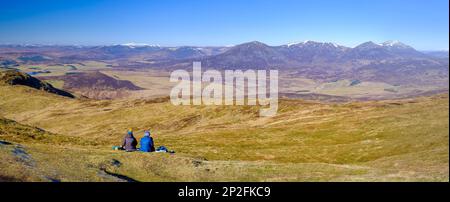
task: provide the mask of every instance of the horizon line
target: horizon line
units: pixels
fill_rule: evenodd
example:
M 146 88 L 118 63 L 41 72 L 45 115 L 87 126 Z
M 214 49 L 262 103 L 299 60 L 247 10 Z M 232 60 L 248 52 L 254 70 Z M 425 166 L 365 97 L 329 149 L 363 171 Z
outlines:
M 339 43 L 328 41 L 323 41 L 307 40 L 294 42 L 290 42 L 278 45 L 274 45 L 255 40 L 253 41 L 249 41 L 231 45 L 165 45 L 145 43 L 136 42 L 116 43 L 94 44 L 87 44 L 65 43 L 0 43 L 0 46 L 9 46 L 13 45 L 18 46 L 72 46 L 85 47 L 108 46 L 123 46 L 146 47 L 159 47 L 163 48 L 186 47 L 193 47 L 197 48 L 206 47 L 215 47 L 219 48 L 224 47 L 232 47 L 240 45 L 249 43 L 258 42 L 266 45 L 272 47 L 287 46 L 304 43 L 310 42 L 321 43 L 330 43 L 335 45 L 344 47 L 349 48 L 354 48 L 362 44 L 371 42 L 375 44 L 380 45 L 387 42 L 397 42 L 411 47 L 417 50 L 422 51 L 449 51 L 449 49 L 417 49 L 412 46 L 402 42 L 398 40 L 389 40 L 379 43 L 370 40 L 368 41 L 358 43 L 358 45 L 352 47 L 352 46 L 343 45 Z

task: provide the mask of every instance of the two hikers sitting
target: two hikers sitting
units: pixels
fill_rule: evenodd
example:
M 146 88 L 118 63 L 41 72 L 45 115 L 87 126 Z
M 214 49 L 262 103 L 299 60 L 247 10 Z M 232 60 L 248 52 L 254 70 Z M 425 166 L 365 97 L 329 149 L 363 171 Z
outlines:
M 153 139 L 150 135 L 150 133 L 149 131 L 145 131 L 144 133 L 144 137 L 140 139 L 140 151 L 145 152 L 151 152 L 155 151 Z M 122 143 L 122 148 L 126 150 L 128 152 L 138 150 L 136 149 L 137 143 L 137 141 L 133 134 L 132 130 L 130 128 L 127 133 Z

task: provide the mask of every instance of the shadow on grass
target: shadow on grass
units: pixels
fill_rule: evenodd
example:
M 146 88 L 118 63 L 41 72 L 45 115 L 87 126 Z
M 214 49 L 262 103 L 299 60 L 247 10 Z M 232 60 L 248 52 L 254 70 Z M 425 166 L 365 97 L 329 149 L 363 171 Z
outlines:
M 0 145 L 12 145 L 12 143 L 0 140 Z
M 114 173 L 110 172 L 105 169 L 101 169 L 101 171 L 102 171 L 106 174 L 114 177 L 127 182 L 140 182 L 136 180 L 127 176 Z

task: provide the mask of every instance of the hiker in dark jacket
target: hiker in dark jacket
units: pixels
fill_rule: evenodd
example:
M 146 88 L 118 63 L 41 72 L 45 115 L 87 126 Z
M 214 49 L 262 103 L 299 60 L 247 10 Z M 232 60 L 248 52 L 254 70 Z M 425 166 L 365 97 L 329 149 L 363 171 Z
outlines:
M 137 141 L 133 135 L 133 133 L 130 129 L 127 133 L 127 134 L 124 139 L 122 144 L 122 148 L 123 148 L 127 151 L 136 151 Z
M 150 137 L 150 133 L 149 131 L 145 131 L 144 133 L 144 137 L 140 139 L 140 151 L 145 152 L 151 152 L 155 151 L 153 139 L 154 138 Z

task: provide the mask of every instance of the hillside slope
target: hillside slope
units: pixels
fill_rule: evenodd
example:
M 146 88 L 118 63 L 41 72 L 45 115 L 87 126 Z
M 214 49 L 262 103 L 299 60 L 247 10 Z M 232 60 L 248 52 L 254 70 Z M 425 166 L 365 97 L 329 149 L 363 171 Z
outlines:
M 448 94 L 410 99 L 329 104 L 290 99 L 281 100 L 278 116 L 270 118 L 259 118 L 257 107 L 235 106 L 174 106 L 166 99 L 121 101 L 103 101 L 66 99 L 19 86 L 0 86 L 0 116 L 40 128 L 63 137 L 75 138 L 69 144 L 62 139 L 60 145 L 27 139 L 20 140 L 2 135 L 0 139 L 13 144 L 0 147 L 6 148 L 1 155 L 8 164 L 0 164 L 4 171 L 0 174 L 8 179 L 32 180 L 48 178 L 24 178 L 13 172 L 20 161 L 14 160 L 10 151 L 17 143 L 26 146 L 27 152 L 37 163 L 36 172 L 53 179 L 65 181 L 256 181 L 448 181 L 449 173 Z M 144 129 L 151 128 L 157 146 L 164 145 L 178 153 L 172 155 L 149 153 L 127 153 L 111 150 L 111 146 L 119 144 L 124 133 L 130 127 L 134 129 L 137 138 L 141 138 Z
M 143 89 L 135 85 L 130 81 L 126 80 L 119 80 L 115 78 L 109 76 L 97 71 L 91 72 L 82 72 L 70 74 L 62 76 L 57 76 L 41 77 L 42 79 L 51 80 L 59 80 L 63 81 L 63 89 L 69 90 L 72 92 L 76 92 L 84 96 L 89 98 L 100 99 L 108 99 L 126 97 L 129 93 L 129 91 L 143 90 Z
M 9 70 L 7 71 L 0 71 L 0 85 L 21 85 L 45 91 L 51 93 L 71 98 L 75 98 L 74 97 L 71 93 L 58 89 L 54 87 L 50 84 L 44 81 L 43 81 L 21 72 L 13 70 Z

